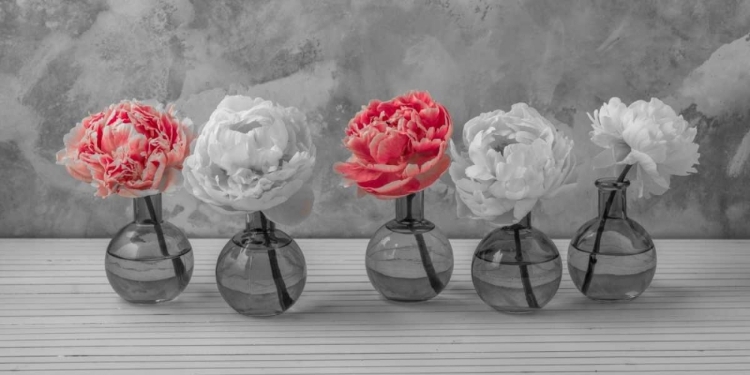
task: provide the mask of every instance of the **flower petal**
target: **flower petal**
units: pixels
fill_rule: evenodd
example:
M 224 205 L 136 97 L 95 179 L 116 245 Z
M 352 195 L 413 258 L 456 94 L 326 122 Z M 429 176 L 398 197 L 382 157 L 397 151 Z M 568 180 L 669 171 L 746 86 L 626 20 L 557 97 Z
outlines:
M 311 214 L 315 198 L 312 188 L 308 185 L 304 185 L 294 194 L 284 202 L 276 206 L 263 210 L 264 214 L 271 220 L 280 224 L 293 226 L 298 224 L 305 220 Z
M 575 159 L 572 152 L 573 142 L 556 130 L 551 123 L 534 109 L 523 103 L 516 103 L 508 113 L 497 111 L 481 115 L 467 122 L 464 131 L 465 143 L 469 142 L 467 154 L 460 153 L 452 143 L 450 152 L 455 160 L 448 171 L 456 186 L 457 197 L 461 202 L 459 213 L 468 217 L 483 219 L 493 224 L 508 223 L 512 214 L 517 222 L 532 209 L 538 200 L 555 194 L 574 179 Z M 472 211 L 470 216 L 466 210 Z
M 531 212 L 536 203 L 537 203 L 538 199 L 522 199 L 515 202 L 513 214 L 514 216 L 514 222 L 517 222 L 524 218 L 529 212 Z
M 352 157 L 345 163 L 336 163 L 334 170 L 343 175 L 345 179 L 358 185 L 358 188 L 377 197 L 387 199 L 406 195 L 422 190 L 431 184 L 447 170 L 450 164 L 450 160 L 445 153 L 452 131 L 452 123 L 448 112 L 425 92 L 410 92 L 386 102 L 373 100 L 348 123 L 344 145 L 352 152 Z

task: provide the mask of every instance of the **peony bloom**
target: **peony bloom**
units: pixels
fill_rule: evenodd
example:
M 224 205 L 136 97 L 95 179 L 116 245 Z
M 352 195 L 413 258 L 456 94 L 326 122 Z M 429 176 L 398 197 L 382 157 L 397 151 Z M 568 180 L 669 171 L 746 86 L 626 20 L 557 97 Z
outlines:
M 553 196 L 569 183 L 574 173 L 575 159 L 572 153 L 573 142 L 557 131 L 554 126 L 534 109 L 523 103 L 516 103 L 508 113 L 498 110 L 480 115 L 468 121 L 463 129 L 463 140 L 469 151 L 460 153 L 451 141 L 452 162 L 449 173 L 456 186 L 456 191 L 459 217 L 482 219 L 497 225 L 505 224 L 502 215 L 512 210 L 515 223 L 531 211 L 539 200 Z
M 71 130 L 64 138 L 65 148 L 56 154 L 57 164 L 64 165 L 72 176 L 97 188 L 96 194 L 103 198 L 113 194 L 131 198 L 142 197 L 170 191 L 181 182 L 181 171 L 183 162 L 189 151 L 189 145 L 192 140 L 192 122 L 188 119 L 179 122 L 170 106 L 165 112 L 160 105 L 156 108 L 136 101 L 123 101 L 118 104 L 113 104 L 103 111 L 86 117 Z
M 337 163 L 334 168 L 350 183 L 357 184 L 361 192 L 369 193 L 379 198 L 388 199 L 401 197 L 423 190 L 434 182 L 446 171 L 450 164 L 450 159 L 446 153 L 447 143 L 452 134 L 452 122 L 449 114 L 443 106 L 433 100 L 427 92 L 413 91 L 385 102 L 373 100 L 349 122 L 344 141 L 345 146 L 353 153 L 346 163 Z
M 227 96 L 219 104 L 202 130 L 194 146 L 193 154 L 186 159 L 184 172 L 186 187 L 198 199 L 225 210 L 249 212 L 262 211 L 273 220 L 285 224 L 294 224 L 306 218 L 311 211 L 314 198 L 312 190 L 306 183 L 312 175 L 316 151 L 303 113 L 293 107 L 286 108 L 263 99 L 240 96 Z
M 696 129 L 692 127 L 670 107 L 658 99 L 652 98 L 650 102 L 639 100 L 626 107 L 618 98 L 611 98 L 609 102 L 604 104 L 593 116 L 589 115 L 594 130 L 590 133 L 592 142 L 606 149 L 593 159 L 595 168 L 603 168 L 615 165 L 635 165 L 635 177 L 630 183 L 636 188 L 640 198 L 644 193 L 658 195 L 662 194 L 670 187 L 670 175 L 684 176 L 698 171 L 692 166 L 699 163 L 698 145 L 693 142 L 696 135 Z

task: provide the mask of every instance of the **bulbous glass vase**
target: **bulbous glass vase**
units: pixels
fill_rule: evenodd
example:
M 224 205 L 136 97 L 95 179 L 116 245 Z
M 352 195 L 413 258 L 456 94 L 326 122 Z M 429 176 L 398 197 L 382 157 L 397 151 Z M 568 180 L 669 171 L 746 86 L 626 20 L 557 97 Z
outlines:
M 547 235 L 531 226 L 530 213 L 518 223 L 496 229 L 482 239 L 475 251 L 472 262 L 472 279 L 476 292 L 485 303 L 498 311 L 512 313 L 531 312 L 542 308 L 552 299 L 558 290 L 562 275 L 562 262 L 557 248 Z
M 286 233 L 275 228 L 274 222 L 268 220 L 261 211 L 247 214 L 245 230 L 237 234 L 225 245 L 218 258 L 216 268 L 216 279 L 219 291 L 226 302 L 238 313 L 249 316 L 271 316 L 281 314 L 292 306 L 302 294 L 306 281 L 306 263 L 303 253 L 295 241 Z
M 438 295 L 447 285 L 451 277 L 454 263 L 451 245 L 445 235 L 432 223 L 424 218 L 424 201 L 423 192 L 396 199 L 396 218 L 381 226 L 368 243 L 366 254 L 366 268 L 369 279 L 374 288 L 387 299 L 407 302 L 428 300 Z
M 162 218 L 161 194 L 134 199 L 134 221 L 126 225 L 113 237 L 108 246 L 105 259 L 105 267 L 110 286 L 124 299 L 133 303 L 150 304 L 173 300 L 186 288 L 192 276 L 194 259 L 191 246 L 187 238 L 181 230 Z
M 592 299 L 613 301 L 634 299 L 646 290 L 650 284 L 656 271 L 657 259 L 654 245 L 650 236 L 642 226 L 627 216 L 626 207 L 626 191 L 630 181 L 619 182 L 613 178 L 598 179 L 595 184 L 599 190 L 599 216 L 585 223 L 576 233 L 571 241 L 568 252 L 568 270 L 574 284 L 583 294 Z

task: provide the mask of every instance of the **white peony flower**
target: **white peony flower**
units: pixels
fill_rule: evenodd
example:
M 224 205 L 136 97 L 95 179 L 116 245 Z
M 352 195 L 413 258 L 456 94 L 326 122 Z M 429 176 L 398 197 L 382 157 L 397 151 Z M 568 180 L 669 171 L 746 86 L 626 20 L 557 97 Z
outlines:
M 184 162 L 185 187 L 198 199 L 225 210 L 251 212 L 262 210 L 272 220 L 287 224 L 296 224 L 308 216 L 311 211 L 314 198 L 312 190 L 306 183 L 312 175 L 316 151 L 303 113 L 294 108 L 286 108 L 263 99 L 240 96 L 227 96 L 219 104 L 205 125 L 195 143 L 193 153 Z
M 513 221 L 517 222 L 530 212 L 538 201 L 552 196 L 568 185 L 574 174 L 575 159 L 572 153 L 573 142 L 557 131 L 554 126 L 534 109 L 523 103 L 516 103 L 508 113 L 499 110 L 482 114 L 468 121 L 463 128 L 463 143 L 468 146 L 468 152 L 460 153 L 451 141 L 452 162 L 449 173 L 456 186 L 459 217 L 482 219 L 495 224 L 504 224 L 502 215 L 513 209 Z
M 654 97 L 650 102 L 639 100 L 626 107 L 618 98 L 613 98 L 590 116 L 594 130 L 590 133 L 592 142 L 606 149 L 592 160 L 595 168 L 603 168 L 615 165 L 635 165 L 635 178 L 630 181 L 638 192 L 638 196 L 642 197 L 644 193 L 658 195 L 662 194 L 670 187 L 670 175 L 684 175 L 697 172 L 693 166 L 697 164 L 699 158 L 698 145 L 693 142 L 696 135 L 696 129 L 692 127 L 669 106 Z

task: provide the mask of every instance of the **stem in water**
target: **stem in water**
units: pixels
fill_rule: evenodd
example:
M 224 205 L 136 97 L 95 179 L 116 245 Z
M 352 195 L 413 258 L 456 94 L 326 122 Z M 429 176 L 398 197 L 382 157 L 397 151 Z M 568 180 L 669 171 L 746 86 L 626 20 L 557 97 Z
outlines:
M 600 251 L 601 241 L 604 230 L 605 229 L 606 221 L 616 196 L 616 191 L 612 191 L 609 196 L 604 209 L 596 234 L 594 246 L 589 257 L 588 267 L 585 274 L 583 283 L 581 287 L 581 292 L 586 296 L 591 284 L 597 262 L 597 255 Z M 619 176 L 616 182 L 624 182 L 626 175 L 632 167 L 632 164 L 627 164 Z
M 431 287 L 436 293 L 440 293 L 444 287 L 443 283 L 439 280 L 426 245 L 423 234 L 417 232 L 412 228 L 419 250 L 421 260 Z M 413 222 L 412 215 L 412 201 L 416 194 L 411 194 L 406 197 L 407 201 L 407 218 Z
M 523 264 L 523 257 L 520 236 L 520 225 L 513 225 L 516 254 L 516 260 L 519 264 L 520 272 L 525 295 L 529 308 L 540 308 L 534 294 L 530 280 L 530 278 L 527 264 Z
M 272 275 L 276 289 L 279 302 L 282 311 L 287 310 L 295 301 L 290 297 L 278 263 L 277 255 L 275 247 L 272 247 L 272 235 L 271 231 L 274 231 L 274 223 L 268 221 L 263 213 L 260 214 L 261 225 L 263 233 L 265 246 L 269 247 L 268 252 L 267 250 Z
M 144 199 L 151 218 L 153 222 L 157 237 L 157 239 L 162 255 L 169 257 L 170 255 L 168 251 L 161 224 L 157 217 L 153 202 L 150 196 L 146 196 Z M 184 264 L 180 258 L 173 258 L 172 261 L 176 277 L 182 281 L 186 272 Z

